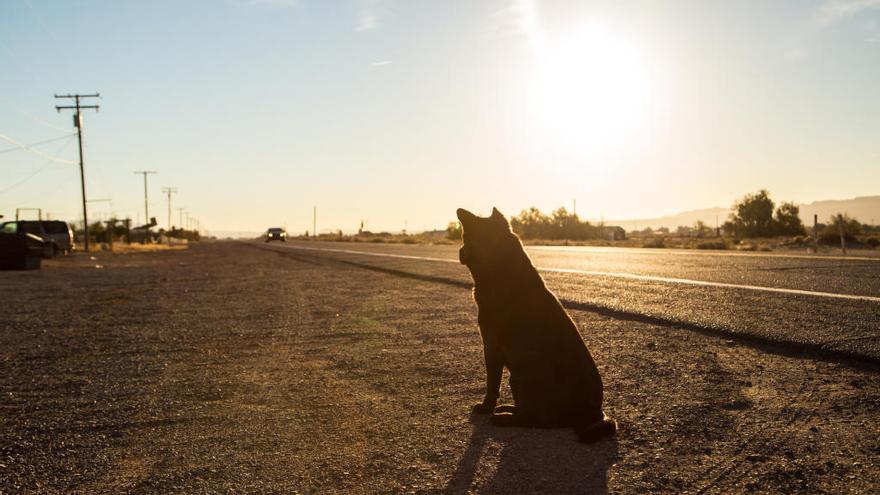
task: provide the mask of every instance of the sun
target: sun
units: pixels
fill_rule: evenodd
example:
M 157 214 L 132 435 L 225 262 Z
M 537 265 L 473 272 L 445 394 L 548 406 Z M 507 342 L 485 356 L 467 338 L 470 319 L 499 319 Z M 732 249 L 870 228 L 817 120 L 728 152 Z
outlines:
M 533 73 L 534 81 L 532 85 L 534 112 L 542 141 L 567 153 L 578 155 L 600 155 L 624 148 L 634 141 L 642 138 L 650 119 L 652 100 L 653 81 L 645 59 L 636 47 L 624 37 L 598 25 L 586 25 L 574 31 L 556 36 L 538 34 L 534 41 L 537 67 Z

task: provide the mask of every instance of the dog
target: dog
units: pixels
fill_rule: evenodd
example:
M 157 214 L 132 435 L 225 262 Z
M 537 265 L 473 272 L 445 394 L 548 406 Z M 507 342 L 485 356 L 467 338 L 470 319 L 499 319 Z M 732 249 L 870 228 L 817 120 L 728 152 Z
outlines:
M 546 286 L 505 217 L 494 207 L 490 217 L 479 217 L 464 209 L 457 209 L 457 216 L 461 223 L 463 244 L 459 252 L 459 261 L 468 268 L 474 281 L 474 296 L 478 309 L 478 322 L 484 350 L 486 373 L 486 393 L 483 401 L 473 407 L 472 412 L 478 414 L 490 414 L 493 425 L 547 428 L 574 427 L 581 442 L 594 442 L 615 434 L 618 424 L 603 413 L 603 384 L 596 365 L 575 324 L 555 296 Z M 496 406 L 504 367 L 508 368 L 514 404 Z

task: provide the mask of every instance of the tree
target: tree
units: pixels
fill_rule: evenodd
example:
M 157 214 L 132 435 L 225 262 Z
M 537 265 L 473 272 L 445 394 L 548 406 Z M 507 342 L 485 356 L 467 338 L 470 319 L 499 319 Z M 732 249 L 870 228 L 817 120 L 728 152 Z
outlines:
M 805 230 L 799 215 L 799 207 L 792 202 L 784 202 L 776 209 L 775 216 L 776 230 L 778 235 L 801 235 L 805 234 Z
M 524 210 L 511 220 L 511 226 L 513 231 L 522 238 L 527 239 L 538 239 L 542 238 L 546 239 L 550 230 L 551 219 L 535 207 Z
M 571 214 L 563 207 L 556 210 L 550 215 L 546 215 L 536 208 L 532 207 L 523 211 L 511 220 L 511 229 L 523 239 L 554 239 L 581 240 L 601 237 L 600 229 L 586 221 L 581 221 L 576 214 Z
M 774 204 L 767 191 L 763 189 L 756 193 L 747 195 L 733 205 L 730 220 L 734 227 L 737 234 L 746 237 L 768 237 L 774 235 L 774 221 L 773 216 Z

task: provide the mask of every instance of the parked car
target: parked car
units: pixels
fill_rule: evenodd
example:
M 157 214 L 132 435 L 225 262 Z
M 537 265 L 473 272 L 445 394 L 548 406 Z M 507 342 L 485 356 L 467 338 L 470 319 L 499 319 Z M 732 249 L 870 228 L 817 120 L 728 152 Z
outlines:
M 285 230 L 281 228 L 269 228 L 265 234 L 265 242 L 269 242 L 273 240 L 279 240 L 285 243 L 287 235 Z
M 21 230 L 16 222 L 8 222 L 0 225 L 0 269 L 15 269 L 19 270 L 34 269 L 40 269 L 46 243 L 39 237 Z
M 49 258 L 61 253 L 68 254 L 74 249 L 74 236 L 71 227 L 65 222 L 57 220 L 45 220 L 41 221 L 31 220 L 25 221 L 6 222 L 0 226 L 0 230 L 8 225 L 15 224 L 17 225 L 16 229 L 21 231 L 38 237 L 45 241 L 44 252 L 44 257 Z

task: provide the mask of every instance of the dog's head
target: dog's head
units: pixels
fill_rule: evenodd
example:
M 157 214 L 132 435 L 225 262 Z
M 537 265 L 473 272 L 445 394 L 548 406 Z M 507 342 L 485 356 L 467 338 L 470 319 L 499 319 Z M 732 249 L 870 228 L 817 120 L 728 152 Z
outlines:
M 457 216 L 462 226 L 462 236 L 463 244 L 459 253 L 460 262 L 468 267 L 473 274 L 492 272 L 508 263 L 514 254 L 523 252 L 518 238 L 514 235 L 506 218 L 494 207 L 490 217 L 479 217 L 464 209 L 459 208 L 457 212 Z

